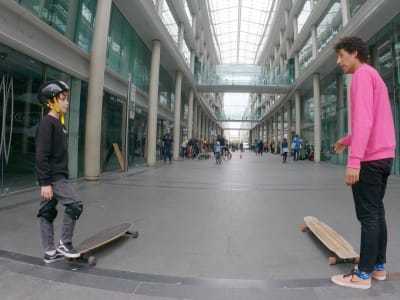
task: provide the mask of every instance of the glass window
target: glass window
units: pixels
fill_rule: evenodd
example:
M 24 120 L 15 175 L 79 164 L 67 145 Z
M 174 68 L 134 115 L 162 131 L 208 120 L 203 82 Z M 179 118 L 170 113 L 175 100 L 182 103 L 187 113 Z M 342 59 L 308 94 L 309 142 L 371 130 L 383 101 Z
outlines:
M 335 0 L 331 5 L 323 16 L 323 18 L 317 25 L 317 51 L 320 52 L 337 34 L 342 27 L 342 19 L 341 4 L 340 0 Z
M 312 46 L 311 35 L 309 35 L 309 36 L 299 53 L 299 63 L 300 75 L 305 70 L 312 60 Z
M 165 70 L 161 65 L 160 69 L 159 82 L 159 103 L 169 109 L 170 109 L 171 105 L 171 98 L 173 86 L 173 81 L 169 74 L 165 71 Z
M 165 1 L 163 7 L 162 14 L 162 18 L 161 18 L 164 25 L 170 34 L 172 38 L 177 45 L 178 41 L 178 26 L 176 21 L 169 7 L 169 3 Z
M 185 40 L 184 39 L 183 48 L 183 56 L 185 61 L 188 66 L 190 66 L 191 51 L 189 49 Z
M 185 11 L 187 16 L 189 20 L 190 26 L 192 26 L 192 15 L 188 2 L 188 0 L 186 0 L 184 4 L 185 6 Z
M 350 14 L 352 16 L 365 4 L 366 0 L 349 0 Z
M 111 16 L 109 33 L 108 40 L 107 55 L 106 62 L 107 66 L 119 74 L 120 59 L 121 55 L 122 39 L 122 33 L 124 29 L 124 19 L 122 15 L 116 7 L 113 4 Z
M 300 32 L 301 31 L 309 16 L 311 12 L 311 4 L 310 0 L 306 0 L 304 4 L 297 19 L 298 27 L 298 32 Z
M 37 16 L 42 20 L 69 39 L 88 52 L 90 51 L 91 47 L 97 1 L 98 0 L 19 0 L 18 3 L 25 8 Z
M 108 93 L 105 93 L 103 99 L 102 119 L 101 138 L 101 171 L 114 170 L 119 169 L 120 167 L 117 157 L 114 152 L 113 143 L 116 143 L 121 151 L 123 151 L 122 146 L 122 142 L 124 138 L 123 122 L 121 116 L 123 116 L 123 100 L 119 98 Z
M 95 14 L 96 12 L 97 0 L 80 0 L 80 7 L 78 13 L 75 39 L 75 43 L 87 52 L 91 51 L 93 33 L 94 29 Z

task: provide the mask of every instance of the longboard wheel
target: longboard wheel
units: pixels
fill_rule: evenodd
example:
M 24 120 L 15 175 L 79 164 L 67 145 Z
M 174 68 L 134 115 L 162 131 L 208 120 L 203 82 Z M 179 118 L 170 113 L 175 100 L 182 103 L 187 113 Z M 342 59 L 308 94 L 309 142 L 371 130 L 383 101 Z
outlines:
M 307 230 L 307 226 L 304 224 L 303 223 L 300 227 L 300 229 L 302 232 L 306 232 Z
M 97 258 L 94 256 L 90 256 L 88 259 L 88 265 L 91 266 L 95 266 L 97 263 Z
M 328 264 L 331 265 L 335 265 L 336 263 L 337 262 L 335 257 L 328 257 Z

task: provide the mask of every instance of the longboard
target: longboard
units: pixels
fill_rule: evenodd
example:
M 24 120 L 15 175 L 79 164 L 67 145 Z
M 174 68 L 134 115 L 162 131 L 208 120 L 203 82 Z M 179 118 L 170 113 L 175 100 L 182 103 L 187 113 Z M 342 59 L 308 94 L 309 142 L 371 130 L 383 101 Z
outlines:
M 326 248 L 337 256 L 328 256 L 328 264 L 333 265 L 339 263 L 353 263 L 357 264 L 359 261 L 359 255 L 354 249 L 352 245 L 348 242 L 339 234 L 329 226 L 319 220 L 315 217 L 311 216 L 306 216 L 304 219 L 304 224 L 300 228 L 304 233 L 308 229 L 315 235 Z
M 103 246 L 117 239 L 125 234 L 129 234 L 134 238 L 138 238 L 138 231 L 132 231 L 133 225 L 128 223 L 124 223 L 111 227 L 107 228 L 99 232 L 85 240 L 80 243 L 76 248 L 80 255 L 76 260 L 87 262 L 90 266 L 94 266 L 97 262 L 97 257 L 89 255 L 91 251 Z M 73 258 L 68 260 L 74 260 Z

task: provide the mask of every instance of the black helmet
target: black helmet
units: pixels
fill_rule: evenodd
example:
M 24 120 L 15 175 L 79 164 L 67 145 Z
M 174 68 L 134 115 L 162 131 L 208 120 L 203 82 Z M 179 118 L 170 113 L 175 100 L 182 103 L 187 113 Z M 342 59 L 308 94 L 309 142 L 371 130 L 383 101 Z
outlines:
M 54 80 L 43 83 L 40 87 L 38 93 L 39 98 L 39 102 L 43 105 L 47 103 L 47 99 L 52 99 L 60 93 L 65 91 L 69 91 L 70 89 L 68 85 L 64 82 L 59 80 Z

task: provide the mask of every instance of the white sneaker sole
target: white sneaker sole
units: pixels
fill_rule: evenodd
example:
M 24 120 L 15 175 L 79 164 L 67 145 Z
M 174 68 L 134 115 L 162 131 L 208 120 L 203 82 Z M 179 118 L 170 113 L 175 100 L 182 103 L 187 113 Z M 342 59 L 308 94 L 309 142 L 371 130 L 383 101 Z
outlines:
M 381 281 L 383 281 L 387 279 L 387 277 L 385 276 L 375 276 L 371 274 L 371 277 L 376 280 Z
M 359 285 L 352 283 L 350 283 L 339 281 L 332 277 L 331 280 L 334 284 L 344 287 L 347 287 L 361 289 L 368 289 L 372 286 L 370 285 Z
M 58 248 L 56 250 L 60 253 L 64 255 L 65 257 L 70 258 L 76 258 L 80 257 L 80 253 L 70 253 Z
M 60 261 L 65 259 L 65 257 L 60 257 L 60 258 L 49 260 L 44 259 L 44 261 L 47 265 L 48 264 Z

